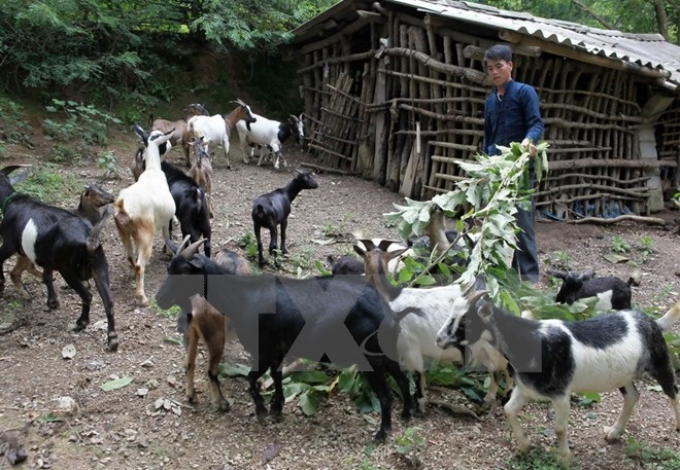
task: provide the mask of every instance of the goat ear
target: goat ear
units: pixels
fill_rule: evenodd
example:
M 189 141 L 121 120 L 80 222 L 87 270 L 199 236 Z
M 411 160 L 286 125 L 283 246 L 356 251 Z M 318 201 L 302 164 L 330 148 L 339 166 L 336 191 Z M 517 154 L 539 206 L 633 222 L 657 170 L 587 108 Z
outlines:
M 143 141 L 146 146 L 148 139 L 149 135 L 146 132 L 139 124 L 135 123 L 134 125 L 134 129 L 137 134 Z
M 366 250 L 365 250 L 357 245 L 355 244 L 353 247 L 355 252 L 363 259 L 365 259 L 366 255 Z M 333 261 L 329 254 L 329 262 L 331 265 L 332 267 Z
M 175 128 L 174 126 L 171 130 L 163 134 L 164 136 L 168 136 L 173 134 L 175 132 Z
M 365 251 L 371 251 L 375 249 L 375 245 L 372 240 L 368 239 L 360 239 L 355 241 L 357 242 L 355 243 L 359 243 L 363 244 Z
M 486 301 L 481 301 L 476 304 L 476 310 L 478 315 L 482 320 L 486 324 L 490 323 L 493 315 L 493 303 Z
M 567 273 L 561 271 L 548 269 L 547 271 L 546 269 L 546 274 L 553 277 L 559 278 L 564 280 L 566 279 Z
M 388 262 L 391 260 L 396 258 L 400 256 L 407 251 L 408 251 L 409 248 L 403 248 L 397 250 L 389 251 L 385 253 L 385 256 Z
M 583 282 L 587 281 L 595 277 L 595 271 L 591 270 L 589 270 L 583 273 L 579 276 L 579 280 Z
M 178 247 L 175 241 L 169 238 L 167 239 L 166 240 L 166 246 L 170 249 L 173 254 L 177 254 L 178 248 Z

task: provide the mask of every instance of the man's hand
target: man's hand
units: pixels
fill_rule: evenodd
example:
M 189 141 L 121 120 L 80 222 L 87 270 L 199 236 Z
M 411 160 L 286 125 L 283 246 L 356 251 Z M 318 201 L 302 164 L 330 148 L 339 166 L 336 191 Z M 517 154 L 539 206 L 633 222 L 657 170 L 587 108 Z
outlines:
M 525 138 L 520 144 L 522 148 L 526 148 L 531 156 L 535 156 L 537 150 L 535 146 L 531 141 L 529 138 Z

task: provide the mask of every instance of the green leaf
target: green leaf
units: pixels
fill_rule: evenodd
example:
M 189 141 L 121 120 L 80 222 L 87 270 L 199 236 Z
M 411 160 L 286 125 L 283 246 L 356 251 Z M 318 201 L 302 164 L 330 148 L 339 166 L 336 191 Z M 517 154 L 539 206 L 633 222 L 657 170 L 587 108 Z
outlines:
M 303 382 L 309 384 L 323 384 L 329 382 L 329 376 L 323 371 L 310 370 L 308 371 L 298 371 L 291 374 L 291 380 L 297 382 Z
M 306 416 L 311 416 L 316 412 L 318 404 L 318 398 L 313 393 L 307 392 L 303 393 L 300 397 L 299 401 L 299 405 L 301 409 Z
M 221 363 L 219 367 L 219 374 L 224 376 L 233 377 L 246 377 L 250 371 L 250 367 L 240 364 L 233 364 Z
M 125 387 L 129 385 L 133 382 L 133 377 L 125 376 L 120 378 L 106 382 L 101 385 L 101 389 L 106 392 L 111 391 Z

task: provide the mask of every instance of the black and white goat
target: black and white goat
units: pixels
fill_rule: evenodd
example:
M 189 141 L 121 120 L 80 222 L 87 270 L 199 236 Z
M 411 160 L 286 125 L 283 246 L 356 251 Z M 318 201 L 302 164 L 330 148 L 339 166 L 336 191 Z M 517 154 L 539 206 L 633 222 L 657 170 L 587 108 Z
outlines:
M 81 192 L 78 205 L 73 212 L 77 215 L 87 220 L 94 226 L 102 219 L 102 215 L 101 208 L 106 206 L 114 201 L 114 196 L 96 184 L 90 184 Z M 38 271 L 29 258 L 18 254 L 16 264 L 10 273 L 10 277 L 13 283 L 19 292 L 25 292 L 27 297 L 29 295 L 26 291 L 22 281 L 23 272 L 28 270 L 33 275 L 42 279 L 42 273 Z
M 675 427 L 680 432 L 680 405 L 675 375 L 662 332 L 680 320 L 680 301 L 660 319 L 654 320 L 639 311 L 625 310 L 596 316 L 587 320 L 571 322 L 556 320 L 537 321 L 518 317 L 496 307 L 484 298 L 485 291 L 478 291 L 456 299 L 452 308 L 452 315 L 442 327 L 437 337 L 437 345 L 443 348 L 456 347 L 464 341 L 473 342 L 486 331 L 491 332 L 492 341 L 508 359 L 515 372 L 515 387 L 504 410 L 521 452 L 527 451 L 531 444 L 521 427 L 517 415 L 529 398 L 547 399 L 552 402 L 555 414 L 555 431 L 558 443 L 558 454 L 563 460 L 570 457 L 567 434 L 571 393 L 621 391 L 624 399 L 623 408 L 614 426 L 607 430 L 606 441 L 614 441 L 622 434 L 639 398 L 634 381 L 647 372 L 656 380 L 670 399 L 676 420 Z
M 551 276 L 562 279 L 563 282 L 556 296 L 556 302 L 570 304 L 579 299 L 596 296 L 600 298 L 600 306 L 597 310 L 613 310 L 630 309 L 632 296 L 631 285 L 640 286 L 638 270 L 631 274 L 627 282 L 613 276 L 601 277 L 595 277 L 595 271 L 589 271 L 582 273 L 547 270 L 546 273 Z
M 273 254 L 277 247 L 278 232 L 276 227 L 281 226 L 281 242 L 280 249 L 283 254 L 288 253 L 286 246 L 286 233 L 288 217 L 291 211 L 291 204 L 301 191 L 307 189 L 314 189 L 319 186 L 309 171 L 303 170 L 298 170 L 294 178 L 284 187 L 259 196 L 253 200 L 252 215 L 258 250 L 258 262 L 260 267 L 264 266 L 263 248 L 261 240 L 261 231 L 263 227 L 269 229 L 270 233 L 269 255 Z
M 271 402 L 270 415 L 275 420 L 280 419 L 284 402 L 281 366 L 286 356 L 306 358 L 318 362 L 333 363 L 343 367 L 356 363 L 380 401 L 382 420 L 374 439 L 382 442 L 391 428 L 391 391 L 385 379 L 386 372 L 394 377 L 404 397 L 403 419 L 410 419 L 412 406 L 407 378 L 396 361 L 396 346 L 400 318 L 389 309 L 375 289 L 358 276 L 333 276 L 298 279 L 268 275 L 250 276 L 177 276 L 172 269 L 156 295 L 156 301 L 162 309 L 178 304 L 184 312 L 189 310 L 191 296 L 207 291 L 207 299 L 213 307 L 227 317 L 243 346 L 253 357 L 251 370 L 248 375 L 249 391 L 255 405 L 257 418 L 261 421 L 266 417 L 267 411 L 258 386 L 258 380 L 268 369 L 273 377 L 275 391 Z
M 81 330 L 88 326 L 92 295 L 82 282 L 93 277 L 103 303 L 107 318 L 108 348 L 112 351 L 117 350 L 118 342 L 114 324 L 113 305 L 110 288 L 108 264 L 98 236 L 110 214 L 107 210 L 101 220 L 93 227 L 90 222 L 67 210 L 45 204 L 32 197 L 15 192 L 8 175 L 19 166 L 9 166 L 0 170 L 0 210 L 3 216 L 0 226 L 0 236 L 2 243 L 0 250 L 0 294 L 4 289 L 5 278 L 2 267 L 5 261 L 14 254 L 18 253 L 43 269 L 42 278 L 48 290 L 47 306 L 51 309 L 59 308 L 59 302 L 53 284 L 53 271 L 59 272 L 67 284 L 76 291 L 82 301 L 81 313 L 76 322 L 76 330 Z
M 240 147 L 244 163 L 248 164 L 248 157 L 246 151 L 248 145 L 252 146 L 251 155 L 256 145 L 259 149 L 259 155 L 258 166 L 262 165 L 264 158 L 263 147 L 275 155 L 274 169 L 279 169 L 279 159 L 283 160 L 284 167 L 286 166 L 286 162 L 281 153 L 281 144 L 292 135 L 294 135 L 297 143 L 302 147 L 304 140 L 304 123 L 302 115 L 298 117 L 291 114 L 288 120 L 284 122 L 269 119 L 253 113 L 253 116 L 257 122 L 249 123 L 245 121 L 240 121 L 235 124 L 239 135 Z
M 496 398 L 498 387 L 496 376 L 499 372 L 505 375 L 506 383 L 506 393 L 511 386 L 511 382 L 505 358 L 483 338 L 468 344 L 459 344 L 457 349 L 442 349 L 435 344 L 440 327 L 448 318 L 451 312 L 451 306 L 462 294 L 459 284 L 428 288 L 403 288 L 392 286 L 386 276 L 388 262 L 402 253 L 405 249 L 388 251 L 393 242 L 383 241 L 377 246 L 370 240 L 358 240 L 354 247 L 355 251 L 364 259 L 367 281 L 377 289 L 395 312 L 418 311 L 419 315 L 407 315 L 401 323 L 401 330 L 397 344 L 400 362 L 405 369 L 415 373 L 416 385 L 415 397 L 420 413 L 424 413 L 427 405 L 427 396 L 425 372 L 425 358 L 439 361 L 460 363 L 464 362 L 463 352 L 468 352 L 468 364 L 480 363 L 490 371 L 490 383 L 487 395 L 484 400 L 486 405 L 492 405 Z

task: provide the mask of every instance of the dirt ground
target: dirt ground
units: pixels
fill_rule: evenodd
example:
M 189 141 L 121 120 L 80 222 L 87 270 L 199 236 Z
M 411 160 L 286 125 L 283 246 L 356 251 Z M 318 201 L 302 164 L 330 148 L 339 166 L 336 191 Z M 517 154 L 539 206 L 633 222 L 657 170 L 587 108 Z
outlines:
M 111 279 L 120 347 L 117 353 L 105 352 L 105 318 L 100 298 L 95 294 L 91 316 L 93 324 L 79 334 L 71 331 L 80 309 L 80 300 L 56 275 L 61 307 L 55 311 L 46 310 L 46 290 L 38 280 L 25 276 L 33 300 L 23 302 L 9 281 L 0 304 L 4 316 L 25 322 L 20 328 L 0 336 L 0 432 L 11 430 L 22 444 L 29 458 L 22 468 L 87 469 L 105 468 L 136 469 L 366 469 L 389 468 L 466 469 L 536 468 L 540 466 L 516 459 L 510 430 L 498 409 L 477 419 L 454 416 L 432 407 L 426 417 L 404 425 L 397 417 L 402 404 L 395 398 L 393 434 L 368 457 L 365 452 L 379 420 L 378 414 L 361 415 L 346 395 L 336 394 L 324 401 L 315 416 L 306 417 L 294 401 L 285 405 L 283 422 L 261 426 L 254 417 L 254 408 L 244 379 L 225 378 L 221 381 L 224 394 L 234 402 L 231 412 L 219 415 L 211 408 L 203 354 L 197 364 L 198 404 L 188 407 L 183 396 L 183 348 L 176 342 L 175 319 L 160 316 L 153 307 L 139 308 L 134 301 L 134 280 L 112 222 L 104 228 L 104 246 L 111 268 Z M 642 284 L 634 290 L 634 303 L 644 308 L 655 306 L 664 311 L 679 298 L 678 236 L 659 228 L 634 224 L 602 226 L 538 222 L 537 229 L 542 266 L 561 264 L 576 269 L 595 268 L 600 275 L 613 274 L 627 279 L 631 266 L 611 263 L 604 258 L 623 239 L 632 249 L 623 255 L 641 263 Z M 384 226 L 382 215 L 402 198 L 375 184 L 353 177 L 318 174 L 319 189 L 303 192 L 295 201 L 288 231 L 290 256 L 283 268 L 291 274 L 311 260 L 349 251 L 350 241 L 323 246 L 315 242 L 330 232 L 361 232 L 375 236 L 396 238 L 396 229 Z M 623 401 L 618 393 L 609 393 L 589 409 L 572 405 L 570 437 L 578 467 L 590 469 L 674 468 L 649 463 L 630 452 L 630 438 L 655 448 L 680 449 L 680 440 L 666 396 L 648 388 L 651 382 L 640 383 L 641 399 L 623 440 L 610 446 L 604 440 L 602 428 L 613 423 Z M 250 210 L 253 197 L 286 184 L 305 155 L 288 148 L 288 167 L 277 172 L 270 166 L 243 165 L 233 147 L 231 172 L 218 150 L 213 188 L 215 208 L 213 248 L 239 249 L 236 242 L 251 229 Z M 540 455 L 554 446 L 553 414 L 545 403 L 527 405 L 521 419 Z M 102 179 L 103 171 L 91 162 L 69 169 L 84 183 L 98 181 L 114 193 L 133 181 L 125 168 L 122 180 Z M 161 240 L 158 234 L 151 263 L 147 270 L 146 292 L 152 298 L 165 276 L 168 257 L 160 253 Z M 406 460 L 396 450 L 396 440 L 410 426 L 418 426 L 425 443 Z M 4 165 L 10 162 L 40 163 L 41 149 L 18 148 L 6 153 Z M 431 397 L 467 406 L 469 402 L 458 390 L 432 386 Z M 135 143 L 131 138 L 115 149 L 120 166 L 128 165 Z M 101 385 L 119 377 L 132 377 L 132 384 L 106 393 Z M 225 362 L 248 363 L 238 344 L 225 352 Z M 281 449 L 271 461 L 263 464 L 263 455 L 275 445 Z M 72 344 L 76 351 L 73 359 L 62 358 L 62 348 Z M 64 205 L 75 205 L 76 194 L 70 194 Z M 180 163 L 180 153 L 173 151 L 169 160 Z M 677 213 L 660 214 L 671 221 Z M 13 265 L 13 259 L 4 266 L 6 274 Z M 60 405 L 73 405 L 70 411 L 62 411 Z

